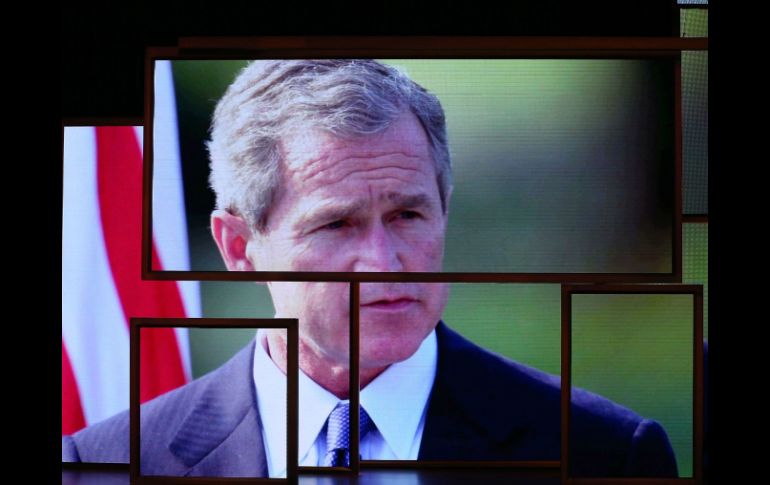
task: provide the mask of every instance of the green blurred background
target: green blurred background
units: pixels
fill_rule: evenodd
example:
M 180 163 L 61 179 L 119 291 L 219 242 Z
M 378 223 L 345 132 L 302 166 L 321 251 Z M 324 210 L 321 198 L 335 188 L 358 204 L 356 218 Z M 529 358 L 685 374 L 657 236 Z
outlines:
M 693 378 L 693 297 L 689 295 L 653 295 L 579 294 L 572 296 L 572 385 L 593 391 L 618 403 L 628 406 L 642 416 L 656 420 L 665 428 L 676 454 L 680 477 L 692 477 L 693 433 L 692 422 Z
M 708 214 L 708 99 L 709 93 L 708 84 L 708 51 L 683 51 L 681 59 L 682 75 L 682 110 L 683 180 L 682 189 L 684 214 Z M 708 38 L 708 9 L 688 8 L 680 10 L 680 36 L 688 38 Z
M 464 272 L 552 272 L 669 273 L 672 262 L 674 127 L 674 61 L 654 60 L 569 59 L 565 60 L 387 60 L 439 97 L 446 113 L 455 189 L 451 203 L 444 270 Z M 214 200 L 208 185 L 208 160 L 204 146 L 214 106 L 245 61 L 173 61 L 192 270 L 225 270 L 207 227 Z M 154 199 L 153 211 L 167 210 L 161 196 Z

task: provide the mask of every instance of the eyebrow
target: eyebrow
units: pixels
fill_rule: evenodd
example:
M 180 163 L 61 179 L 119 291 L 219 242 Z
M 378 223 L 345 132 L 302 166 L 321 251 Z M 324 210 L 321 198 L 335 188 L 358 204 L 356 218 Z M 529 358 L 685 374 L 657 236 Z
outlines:
M 365 208 L 367 203 L 362 200 L 356 200 L 352 201 L 339 203 L 332 203 L 310 211 L 304 214 L 296 223 L 294 227 L 302 229 L 311 229 L 307 226 L 313 226 L 320 223 L 333 222 L 337 220 L 346 219 L 350 218 L 358 212 Z
M 361 199 L 341 203 L 333 202 L 305 213 L 296 223 L 294 227 L 301 229 L 310 229 L 318 224 L 327 223 L 352 218 L 357 213 L 366 208 L 369 203 L 365 200 Z M 430 209 L 434 205 L 429 197 L 425 193 L 413 194 L 406 194 L 395 192 L 390 192 L 384 195 L 395 207 L 411 209 L 422 208 Z
M 402 208 L 432 208 L 433 204 L 428 196 L 424 193 L 414 194 L 406 194 L 395 192 L 390 192 L 386 194 L 387 199 L 396 206 Z

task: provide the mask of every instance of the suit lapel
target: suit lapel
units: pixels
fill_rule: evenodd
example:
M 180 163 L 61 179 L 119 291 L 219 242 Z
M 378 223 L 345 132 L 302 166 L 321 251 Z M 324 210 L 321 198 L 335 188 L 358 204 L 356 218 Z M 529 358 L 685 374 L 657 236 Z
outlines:
M 266 464 L 265 453 L 256 409 L 251 409 L 226 438 L 217 445 L 195 465 L 190 470 L 187 476 L 221 476 L 244 477 L 267 477 L 268 473 Z
M 227 476 L 262 477 L 267 476 L 267 468 L 259 418 L 251 373 L 254 343 L 253 342 L 212 375 L 208 383 L 198 396 L 192 409 L 185 418 L 169 444 L 168 449 L 189 469 L 185 474 L 191 476 Z

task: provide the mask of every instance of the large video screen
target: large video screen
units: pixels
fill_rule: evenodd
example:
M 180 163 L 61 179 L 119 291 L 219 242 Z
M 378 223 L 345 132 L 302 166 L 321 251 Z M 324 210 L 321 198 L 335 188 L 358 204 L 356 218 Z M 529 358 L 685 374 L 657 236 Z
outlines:
M 416 273 L 464 273 L 485 276 L 520 274 L 523 281 L 601 281 L 609 275 L 664 280 L 677 275 L 678 249 L 676 60 L 672 57 L 651 59 L 302 60 L 268 61 L 156 60 L 154 66 L 149 131 L 145 195 L 150 197 L 144 234 L 139 234 L 140 171 L 131 170 L 131 187 L 121 175 L 110 176 L 114 187 L 131 191 L 131 237 L 118 238 L 134 251 L 127 266 L 139 280 L 138 241 L 150 239 L 141 260 L 153 271 L 199 272 L 191 279 L 238 279 L 225 271 L 251 272 L 266 285 L 204 281 L 193 293 L 197 308 L 186 315 L 299 318 L 299 466 L 348 467 L 351 461 L 337 452 L 332 415 L 349 413 L 351 363 L 348 342 L 350 276 L 325 279 L 327 273 L 407 273 L 388 283 L 361 282 L 358 374 L 361 393 L 360 457 L 367 461 L 559 461 L 559 286 L 471 284 L 450 276 L 452 284 L 409 280 Z M 691 408 L 646 409 L 638 391 L 617 398 L 610 392 L 626 375 L 578 381 L 594 369 L 587 367 L 575 383 L 665 427 L 655 449 L 664 451 L 670 467 L 634 470 L 630 473 L 689 474 L 692 443 L 681 439 L 692 427 Z M 223 341 L 193 332 L 175 340 L 184 365 L 176 386 L 207 377 L 220 363 L 206 361 Z M 134 170 L 141 159 L 141 133 L 127 129 L 110 139 L 102 128 L 90 146 L 97 159 L 121 141 L 131 142 Z M 252 358 L 279 363 L 282 342 L 258 335 Z M 592 328 L 583 350 L 597 362 L 617 328 L 603 334 Z M 501 391 L 469 401 L 462 382 L 487 390 L 480 376 L 502 382 Z M 244 365 L 239 389 L 269 389 L 256 383 L 257 369 Z M 422 403 L 400 412 L 388 402 L 410 400 L 409 388 L 421 392 Z M 481 430 L 475 445 L 449 430 Z M 529 415 L 540 422 L 537 433 L 515 424 Z M 79 419 L 64 435 L 98 422 L 105 417 Z M 63 366 L 75 347 L 63 338 Z M 107 255 L 112 266 L 129 260 L 116 252 Z M 127 461 L 118 454 L 81 461 Z M 615 471 L 596 468 L 588 475 L 615 476 Z M 512 409 L 508 404 L 524 394 L 532 398 Z M 123 317 L 146 315 L 133 308 L 123 307 Z M 267 448 L 264 466 L 279 470 Z M 505 431 L 492 417 L 511 418 Z M 118 193 L 102 188 L 100 202 Z M 251 345 L 253 332 L 235 347 Z M 468 362 L 473 371 L 458 368 L 456 363 Z M 670 344 L 688 343 L 672 334 Z M 586 322 L 603 321 L 591 313 Z
M 164 266 L 162 270 L 305 272 L 417 272 L 670 275 L 675 272 L 676 204 L 675 60 L 669 59 L 414 59 L 302 61 L 155 60 L 152 179 L 152 219 L 164 219 L 179 203 L 163 189 L 170 183 L 167 167 L 181 162 L 190 255 L 189 269 Z

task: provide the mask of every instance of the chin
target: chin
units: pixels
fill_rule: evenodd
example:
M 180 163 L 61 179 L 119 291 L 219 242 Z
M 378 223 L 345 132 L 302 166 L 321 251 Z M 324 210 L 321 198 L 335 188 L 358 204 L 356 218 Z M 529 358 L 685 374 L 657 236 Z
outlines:
M 362 344 L 360 350 L 360 357 L 361 367 L 366 368 L 377 368 L 386 367 L 392 364 L 406 360 L 414 354 L 420 346 L 422 339 L 415 341 L 417 339 L 407 340 L 402 338 L 390 339 L 378 339 L 364 343 L 364 338 L 362 335 Z
M 426 326 L 425 322 L 432 321 L 438 322 L 423 311 L 416 310 L 392 313 L 375 311 L 362 312 L 360 329 L 360 361 L 362 366 L 366 363 L 370 368 L 384 367 L 408 359 L 416 352 L 427 335 L 431 332 L 435 325 Z

